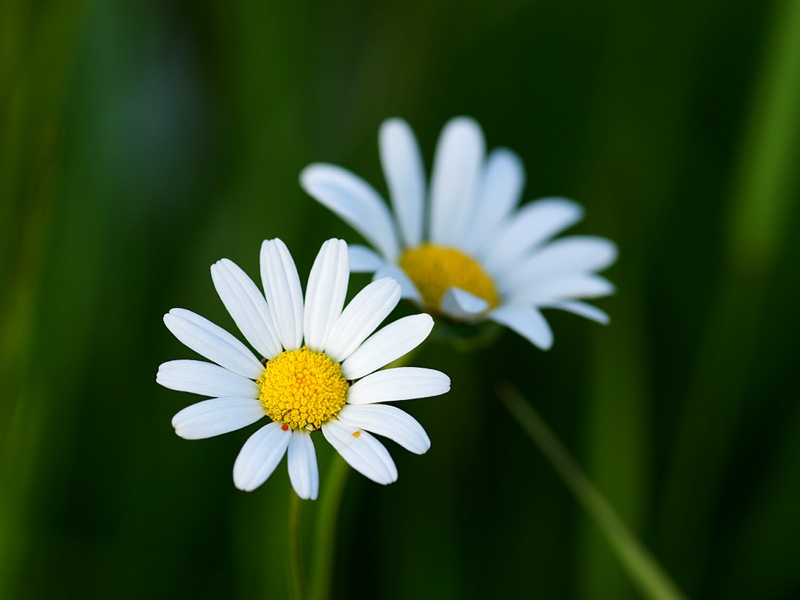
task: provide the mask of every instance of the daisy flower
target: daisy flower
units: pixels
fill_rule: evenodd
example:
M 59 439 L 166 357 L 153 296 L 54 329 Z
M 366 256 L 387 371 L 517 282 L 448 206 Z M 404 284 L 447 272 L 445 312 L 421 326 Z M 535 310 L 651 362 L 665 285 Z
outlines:
M 273 239 L 262 243 L 260 264 L 264 295 L 238 265 L 224 258 L 211 267 L 212 279 L 220 298 L 244 337 L 262 358 L 261 360 L 233 335 L 195 313 L 182 309 L 172 309 L 163 318 L 168 329 L 186 346 L 213 362 L 180 359 L 160 365 L 156 382 L 167 388 L 211 397 L 177 412 L 172 421 L 177 434 L 186 439 L 202 439 L 237 430 L 265 418 L 270 421 L 247 439 L 234 463 L 233 480 L 237 488 L 250 492 L 264 483 L 287 453 L 289 476 L 295 492 L 303 499 L 317 499 L 319 479 L 312 434 L 318 429 L 350 466 L 378 484 L 389 484 L 397 479 L 397 469 L 388 451 L 370 432 L 387 437 L 413 453 L 423 454 L 431 444 L 422 426 L 408 414 L 386 402 L 434 396 L 448 392 L 451 380 L 439 371 L 409 366 L 379 370 L 420 344 L 432 330 L 433 320 L 426 314 L 405 317 L 375 331 L 400 300 L 400 285 L 391 278 L 377 279 L 363 289 L 344 307 L 349 277 L 348 245 L 334 238 L 324 243 L 311 269 L 304 301 L 294 260 L 281 240 Z
M 374 272 L 376 278 L 391 276 L 401 284 L 402 295 L 432 314 L 468 323 L 490 320 L 509 327 L 543 350 L 552 346 L 553 334 L 540 309 L 557 308 L 606 324 L 609 319 L 605 312 L 580 300 L 612 294 L 614 286 L 596 273 L 614 263 L 618 250 L 612 241 L 592 236 L 553 237 L 582 218 L 582 207 L 565 198 L 544 198 L 517 208 L 525 177 L 520 159 L 508 149 L 497 148 L 486 156 L 482 129 L 473 119 L 462 117 L 448 121 L 438 141 L 429 191 L 426 187 L 424 166 L 415 136 L 405 121 L 393 118 L 382 123 L 379 137 L 381 161 L 391 200 L 391 212 L 377 191 L 358 176 L 336 165 L 312 164 L 300 174 L 305 191 L 356 229 L 374 247 L 351 246 L 351 271 Z

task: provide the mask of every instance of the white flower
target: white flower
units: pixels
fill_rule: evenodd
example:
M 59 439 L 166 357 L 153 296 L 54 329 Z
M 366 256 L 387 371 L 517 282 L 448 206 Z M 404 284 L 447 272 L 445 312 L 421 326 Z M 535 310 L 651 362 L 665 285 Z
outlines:
M 424 166 L 412 129 L 401 119 L 385 120 L 380 131 L 380 152 L 394 216 L 376 190 L 355 174 L 334 165 L 312 164 L 301 173 L 301 184 L 308 193 L 356 229 L 377 251 L 359 245 L 351 246 L 351 271 L 375 272 L 375 277 L 393 276 L 401 285 L 403 297 L 409 298 L 429 312 L 469 323 L 488 319 L 507 326 L 544 350 L 552 346 L 552 331 L 539 309 L 546 308 L 562 309 L 602 323 L 610 320 L 604 312 L 577 299 L 600 297 L 613 293 L 613 284 L 595 273 L 614 263 L 618 251 L 611 240 L 590 236 L 552 237 L 583 218 L 581 206 L 564 198 L 543 198 L 516 209 L 524 182 L 524 169 L 518 156 L 501 147 L 485 156 L 484 137 L 479 125 L 473 119 L 462 117 L 451 120 L 443 130 L 437 146 L 429 193 L 426 189 Z
M 363 289 L 344 307 L 349 277 L 349 253 L 345 241 L 333 239 L 324 243 L 310 272 L 304 303 L 298 274 L 290 253 L 280 239 L 263 242 L 260 259 L 265 296 L 239 267 L 225 258 L 211 267 L 212 280 L 221 299 L 245 338 L 264 360 L 260 361 L 241 341 L 201 316 L 184 309 L 173 309 L 163 318 L 167 327 L 182 343 L 214 363 L 181 359 L 160 365 L 156 382 L 168 388 L 212 397 L 176 413 L 172 422 L 178 435 L 187 439 L 207 438 L 243 428 L 267 416 L 270 422 L 248 438 L 234 463 L 233 477 L 236 487 L 249 492 L 268 479 L 286 452 L 291 485 L 302 499 L 316 499 L 320 480 L 311 433 L 318 428 L 349 465 L 375 482 L 385 485 L 398 479 L 396 467 L 386 448 L 368 432 L 387 437 L 417 455 L 426 452 L 431 442 L 421 425 L 404 411 L 382 403 L 433 396 L 448 392 L 451 381 L 442 372 L 405 366 L 375 372 L 419 345 L 430 333 L 434 321 L 426 314 L 404 317 L 374 332 L 400 300 L 400 285 L 391 278 L 377 279 Z

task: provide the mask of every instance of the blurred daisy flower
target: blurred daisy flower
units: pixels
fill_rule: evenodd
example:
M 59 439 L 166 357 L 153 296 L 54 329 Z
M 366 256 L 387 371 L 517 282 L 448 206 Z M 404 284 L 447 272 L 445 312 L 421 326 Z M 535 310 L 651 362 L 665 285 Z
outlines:
M 270 422 L 250 436 L 240 451 L 233 468 L 233 480 L 237 488 L 250 492 L 266 481 L 286 453 L 291 484 L 300 498 L 314 499 L 318 496 L 319 475 L 311 433 L 319 430 L 350 466 L 378 484 L 387 484 L 397 480 L 397 468 L 385 447 L 368 432 L 384 436 L 417 455 L 426 452 L 430 445 L 428 435 L 415 419 L 387 402 L 441 395 L 450 389 L 450 378 L 436 370 L 408 367 L 380 369 L 419 345 L 431 332 L 434 320 L 427 314 L 405 317 L 375 331 L 400 300 L 400 285 L 391 278 L 377 279 L 363 289 L 344 307 L 349 277 L 349 253 L 345 241 L 333 239 L 324 243 L 311 270 L 304 300 L 295 263 L 281 239 L 264 241 L 259 259 L 265 295 L 237 265 L 224 258 L 211 267 L 212 280 L 222 301 L 244 337 L 264 360 L 260 360 L 241 341 L 201 316 L 184 309 L 172 309 L 163 320 L 179 341 L 212 362 L 177 360 L 160 365 L 156 382 L 167 388 L 212 397 L 179 411 L 171 421 L 178 435 L 187 439 L 203 439 L 243 428 L 265 417 Z
M 583 209 L 575 202 L 561 198 L 544 198 L 517 208 L 525 177 L 520 159 L 508 149 L 499 148 L 486 155 L 482 128 L 471 118 L 459 117 L 447 123 L 438 141 L 429 192 L 420 151 L 412 130 L 404 120 L 390 119 L 382 124 L 379 137 L 381 158 L 394 216 L 376 190 L 358 176 L 338 166 L 313 163 L 300 174 L 304 190 L 356 229 L 375 249 L 351 245 L 351 271 L 374 272 L 376 278 L 391 276 L 401 284 L 402 295 L 432 314 L 467 323 L 489 320 L 509 327 L 543 350 L 553 343 L 552 330 L 539 309 L 556 307 L 605 324 L 609 319 L 605 312 L 581 300 L 612 294 L 614 285 L 596 273 L 614 263 L 618 250 L 612 241 L 592 236 L 552 237 L 582 219 Z

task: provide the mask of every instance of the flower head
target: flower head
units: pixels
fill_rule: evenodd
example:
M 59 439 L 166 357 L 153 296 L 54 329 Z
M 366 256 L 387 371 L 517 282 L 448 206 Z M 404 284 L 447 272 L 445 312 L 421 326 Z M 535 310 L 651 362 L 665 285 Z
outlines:
M 516 208 L 524 182 L 524 168 L 516 154 L 501 147 L 485 156 L 484 136 L 477 122 L 464 116 L 448 122 L 439 138 L 429 192 L 426 185 L 423 162 L 414 134 L 405 122 L 396 118 L 384 121 L 379 135 L 381 159 L 394 215 L 375 189 L 348 170 L 329 164 L 310 164 L 301 175 L 301 184 L 309 194 L 353 226 L 375 249 L 351 245 L 351 271 L 374 272 L 376 278 L 391 276 L 401 284 L 403 297 L 409 298 L 430 313 L 469 323 L 491 320 L 507 326 L 544 350 L 552 346 L 552 331 L 539 309 L 556 307 L 605 324 L 609 317 L 597 308 L 579 300 L 607 295 L 614 291 L 611 283 L 596 273 L 615 262 L 617 251 L 613 241 L 591 236 L 553 237 L 582 218 L 582 207 L 564 198 L 544 198 Z
M 177 434 L 187 439 L 203 439 L 243 428 L 265 417 L 270 421 L 246 441 L 235 462 L 233 472 L 234 484 L 247 492 L 263 484 L 287 452 L 290 481 L 298 496 L 307 499 L 317 498 L 319 477 L 311 433 L 318 430 L 353 468 L 382 485 L 396 481 L 397 470 L 386 448 L 368 432 L 384 436 L 418 455 L 430 448 L 429 438 L 419 423 L 401 409 L 382 403 L 438 395 L 449 391 L 450 378 L 436 370 L 408 367 L 378 370 L 419 345 L 430 334 L 434 321 L 426 314 L 405 317 L 375 331 L 400 300 L 400 285 L 391 278 L 377 279 L 363 289 L 344 307 L 349 277 L 349 255 L 345 241 L 333 239 L 323 244 L 310 273 L 304 301 L 299 277 L 290 253 L 280 239 L 264 241 L 261 250 L 261 272 L 264 294 L 236 264 L 224 258 L 211 267 L 212 280 L 222 301 L 245 338 L 264 360 L 260 360 L 240 340 L 202 317 L 185 309 L 173 309 L 163 317 L 167 328 L 184 344 L 212 362 L 177 360 L 160 365 L 156 382 L 168 388 L 211 397 L 177 412 L 172 422 Z

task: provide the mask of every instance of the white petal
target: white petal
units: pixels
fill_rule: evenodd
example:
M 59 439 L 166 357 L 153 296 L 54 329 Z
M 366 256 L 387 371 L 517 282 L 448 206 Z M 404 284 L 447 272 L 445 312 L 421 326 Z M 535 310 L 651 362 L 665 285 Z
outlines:
M 179 412 L 171 419 L 177 435 L 185 439 L 191 440 L 208 438 L 240 429 L 258 421 L 265 416 L 263 406 L 259 400 L 252 398 L 215 398 L 190 405 Z
M 161 364 L 158 371 L 156 381 L 161 385 L 170 389 L 212 397 L 227 397 L 258 398 L 260 391 L 255 382 L 217 365 L 200 361 L 188 360 L 176 360 Z
M 494 239 L 496 232 L 519 200 L 525 181 L 524 167 L 516 154 L 506 148 L 498 148 L 490 153 L 483 170 L 479 194 L 474 216 L 469 231 L 464 237 L 461 247 L 469 253 L 483 255 L 481 251 L 489 239 Z
M 229 260 L 223 258 L 211 267 L 212 280 L 223 303 L 247 341 L 265 358 L 272 359 L 282 351 L 265 298 L 251 279 L 236 264 Z
M 283 430 L 281 424 L 273 422 L 256 431 L 245 443 L 241 449 L 235 461 L 233 469 L 233 479 L 236 487 L 244 491 L 252 491 L 265 482 L 272 474 L 285 453 L 292 436 L 291 430 Z
M 381 160 L 393 207 L 404 239 L 407 246 L 418 246 L 423 240 L 423 213 L 426 188 L 424 168 L 419 148 L 413 132 L 405 121 L 395 118 L 383 122 L 379 137 Z
M 473 119 L 461 117 L 453 119 L 447 123 L 440 136 L 435 156 L 431 184 L 431 229 L 430 238 L 433 243 L 458 247 L 465 237 L 467 227 L 474 216 L 473 212 L 478 192 L 479 180 L 484 153 L 484 138 L 479 126 Z
M 300 177 L 301 185 L 310 195 L 339 216 L 356 230 L 389 260 L 395 261 L 399 253 L 399 245 L 389 210 L 379 194 L 366 182 L 352 173 L 337 166 L 326 164 L 312 164 L 304 169 Z
M 267 301 L 270 308 L 281 344 L 287 351 L 301 348 L 303 332 L 303 303 L 301 285 L 295 264 L 288 249 L 282 241 L 277 238 L 273 240 L 265 240 L 262 245 L 261 252 L 261 267 L 262 281 Z
M 323 435 L 334 448 L 351 467 L 377 483 L 385 485 L 397 481 L 397 469 L 391 457 L 385 447 L 377 440 L 368 433 L 335 420 L 330 420 L 322 426 Z
M 376 271 L 373 280 L 377 280 L 386 277 L 390 277 L 399 283 L 401 287 L 401 298 L 405 298 L 417 302 L 421 302 L 421 296 L 414 283 L 402 269 L 398 266 L 393 264 L 385 263 Z
M 338 418 L 341 422 L 356 428 L 363 429 L 390 439 L 411 452 L 418 454 L 424 454 L 430 447 L 430 439 L 421 425 L 412 417 L 403 411 L 391 405 L 374 404 L 376 405 L 354 406 L 350 405 L 346 406 L 340 411 Z
M 206 319 L 188 310 L 175 308 L 170 310 L 163 318 L 165 324 L 178 340 L 194 351 L 206 358 L 235 373 L 251 379 L 257 379 L 263 371 L 263 366 L 247 347 L 229 333 Z
M 570 312 L 602 324 L 608 324 L 610 321 L 609 315 L 597 307 L 578 301 L 561 301 L 544 306 L 549 307 L 556 308 Z
M 534 281 L 518 290 L 514 291 L 510 296 L 510 303 L 545 305 L 551 305 L 555 302 L 572 298 L 591 298 L 609 295 L 614 292 L 614 287 L 607 279 L 592 273 L 580 273 L 568 272 L 549 275 Z
M 433 328 L 434 320 L 427 314 L 418 314 L 405 317 L 389 324 L 375 333 L 363 342 L 341 365 L 342 373 L 347 380 L 356 380 L 377 370 L 404 355 L 415 348 L 427 338 Z
M 546 350 L 552 346 L 553 336 L 551 328 L 540 312 L 535 307 L 520 305 L 504 305 L 489 313 L 488 318 L 506 326 L 513 330 L 541 349 Z
M 590 236 L 571 236 L 556 240 L 514 266 L 506 273 L 498 275 L 497 279 L 499 287 L 503 289 L 515 289 L 534 279 L 539 278 L 546 274 L 562 272 L 589 271 L 601 270 L 613 263 L 616 259 L 617 253 L 616 245 L 608 239 Z
M 309 348 L 318 351 L 324 348 L 328 332 L 340 315 L 344 304 L 349 278 L 349 265 L 347 244 L 342 240 L 332 239 L 324 242 L 312 267 L 308 281 L 304 314 L 304 339 Z
M 293 431 L 289 445 L 287 458 L 289 475 L 292 487 L 300 498 L 305 499 L 316 500 L 318 495 L 319 482 L 318 467 L 312 439 L 310 434 L 299 431 Z
M 515 264 L 532 249 L 582 219 L 583 215 L 583 208 L 573 201 L 561 198 L 547 198 L 528 204 L 521 208 L 499 232 L 488 247 L 484 265 L 488 271 L 502 271 Z
M 440 310 L 446 315 L 458 320 L 472 320 L 479 316 L 489 308 L 489 303 L 484 299 L 462 289 L 455 287 L 451 287 L 445 293 L 440 303 Z
M 394 280 L 390 278 L 383 278 L 369 284 L 358 293 L 351 301 L 331 329 L 326 343 L 325 352 L 334 362 L 341 362 L 350 356 L 358 347 L 380 324 L 396 306 L 400 298 L 400 285 Z
M 368 273 L 377 271 L 384 263 L 384 260 L 372 250 L 363 245 L 355 244 L 348 244 L 350 268 L 350 272 L 360 273 L 364 272 Z
M 448 392 L 450 388 L 450 380 L 448 376 L 436 370 L 417 367 L 399 367 L 376 372 L 354 383 L 348 391 L 347 404 L 360 405 L 437 396 Z

